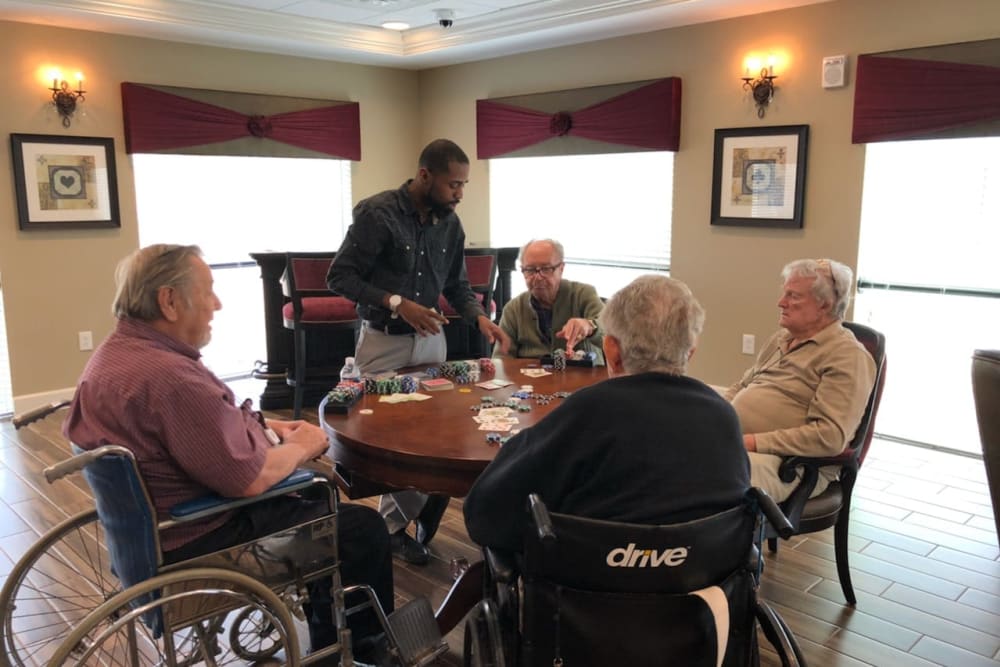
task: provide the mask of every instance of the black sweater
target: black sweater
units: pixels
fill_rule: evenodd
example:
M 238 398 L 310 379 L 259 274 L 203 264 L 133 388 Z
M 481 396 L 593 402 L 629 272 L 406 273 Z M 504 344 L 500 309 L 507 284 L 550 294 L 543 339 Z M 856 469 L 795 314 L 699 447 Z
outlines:
M 675 523 L 705 516 L 738 504 L 749 487 L 749 466 L 737 417 L 731 406 L 711 388 L 695 379 L 654 372 L 610 379 L 574 393 L 541 422 L 509 439 L 474 485 L 463 505 L 469 537 L 481 545 L 519 551 L 527 523 L 526 501 L 529 493 L 538 493 L 551 511 L 600 519 L 649 524 Z

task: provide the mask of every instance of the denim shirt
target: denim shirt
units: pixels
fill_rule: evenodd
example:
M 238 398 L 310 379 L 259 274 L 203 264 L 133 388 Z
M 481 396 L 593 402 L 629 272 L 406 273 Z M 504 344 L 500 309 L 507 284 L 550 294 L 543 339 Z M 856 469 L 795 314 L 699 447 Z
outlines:
M 442 218 L 433 218 L 429 224 L 421 224 L 420 217 L 409 196 L 407 180 L 399 189 L 382 192 L 359 202 L 353 210 L 353 221 L 327 275 L 327 283 L 331 290 L 356 302 L 359 317 L 380 326 L 389 322 L 391 312 L 381 304 L 387 295 L 398 294 L 429 308 L 435 308 L 442 293 L 454 309 L 470 324 L 474 324 L 478 315 L 486 314 L 469 285 L 464 262 L 464 231 L 454 211 Z

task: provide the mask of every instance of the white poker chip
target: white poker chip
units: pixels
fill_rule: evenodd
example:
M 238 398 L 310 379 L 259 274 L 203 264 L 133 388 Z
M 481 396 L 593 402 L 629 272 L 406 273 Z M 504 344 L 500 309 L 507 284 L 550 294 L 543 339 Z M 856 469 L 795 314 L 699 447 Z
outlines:
M 368 415 L 373 414 L 373 410 L 369 408 L 367 408 L 359 410 L 359 413 L 363 415 Z
M 520 388 L 523 391 L 532 392 L 533 390 L 533 385 L 527 384 L 523 385 L 521 385 Z

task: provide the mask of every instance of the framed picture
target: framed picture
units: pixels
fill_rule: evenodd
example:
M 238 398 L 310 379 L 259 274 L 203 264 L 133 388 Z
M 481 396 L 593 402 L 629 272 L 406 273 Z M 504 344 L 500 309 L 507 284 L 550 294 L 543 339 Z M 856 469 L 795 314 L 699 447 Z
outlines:
M 808 124 L 755 128 L 715 129 L 713 178 L 711 210 L 711 224 L 764 227 L 801 228 L 803 224 L 803 211 L 808 135 Z
M 11 134 L 11 139 L 15 192 L 20 230 L 120 227 L 114 144 L 112 138 L 73 137 L 50 135 Z

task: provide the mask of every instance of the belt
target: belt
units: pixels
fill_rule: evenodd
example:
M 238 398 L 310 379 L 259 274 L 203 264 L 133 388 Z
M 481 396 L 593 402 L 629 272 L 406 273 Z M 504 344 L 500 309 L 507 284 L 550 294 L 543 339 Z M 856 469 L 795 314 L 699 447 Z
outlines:
M 386 323 L 382 323 L 366 320 L 363 325 L 370 330 L 380 332 L 389 335 L 412 335 L 416 333 L 413 327 L 404 321 L 393 321 Z

